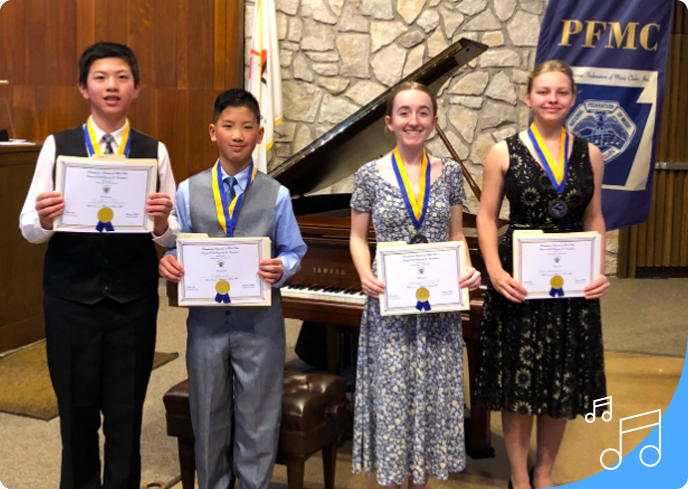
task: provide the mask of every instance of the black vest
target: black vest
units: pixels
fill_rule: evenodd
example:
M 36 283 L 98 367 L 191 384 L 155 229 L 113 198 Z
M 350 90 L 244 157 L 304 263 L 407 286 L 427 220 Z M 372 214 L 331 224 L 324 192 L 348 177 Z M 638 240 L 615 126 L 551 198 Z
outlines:
M 93 304 L 107 296 L 121 303 L 157 293 L 158 276 L 157 267 L 157 255 L 151 234 L 114 234 L 57 232 L 51 237 L 45 259 L 43 289 L 46 294 L 82 303 Z M 87 157 L 82 125 L 54 134 L 56 147 L 55 162 L 60 155 Z M 131 128 L 130 158 L 157 158 L 158 141 Z

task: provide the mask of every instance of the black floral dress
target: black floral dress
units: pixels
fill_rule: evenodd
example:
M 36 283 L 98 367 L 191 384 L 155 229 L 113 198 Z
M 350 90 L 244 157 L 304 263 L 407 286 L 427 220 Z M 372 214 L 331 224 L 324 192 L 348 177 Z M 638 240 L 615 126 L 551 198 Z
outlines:
M 481 349 L 474 396 L 475 402 L 492 410 L 506 410 L 521 414 L 547 414 L 552 417 L 569 419 L 592 411 L 593 400 L 607 396 L 599 299 L 571 298 L 544 300 L 527 300 L 520 304 L 509 301 L 490 285 L 486 293 L 480 339 Z M 505 176 L 504 190 L 511 207 L 509 231 L 500 238 L 498 250 L 503 268 L 512 275 L 512 242 L 514 229 L 542 229 L 548 232 L 582 232 L 584 212 L 594 193 L 594 177 L 586 140 L 574 136 L 564 192 L 557 195 L 545 171 L 533 157 L 518 135 L 506 139 L 509 152 L 509 168 Z
M 364 308 L 360 332 L 356 381 L 354 430 L 352 456 L 353 473 L 375 473 L 380 485 L 402 484 L 410 474 L 418 484 L 424 481 L 425 472 L 436 478 L 446 479 L 449 472 L 459 472 L 465 469 L 463 398 L 463 345 L 460 312 L 380 317 L 379 300 L 368 297 Z M 371 214 L 378 242 L 409 241 L 416 231 L 406 210 L 399 187 L 383 179 L 373 160 L 360 168 L 356 174 L 351 203 L 351 208 Z M 451 207 L 465 200 L 461 168 L 454 160 L 442 159 L 442 174 L 431 186 L 428 211 L 420 231 L 431 243 L 448 241 Z M 376 274 L 376 262 L 372 271 Z

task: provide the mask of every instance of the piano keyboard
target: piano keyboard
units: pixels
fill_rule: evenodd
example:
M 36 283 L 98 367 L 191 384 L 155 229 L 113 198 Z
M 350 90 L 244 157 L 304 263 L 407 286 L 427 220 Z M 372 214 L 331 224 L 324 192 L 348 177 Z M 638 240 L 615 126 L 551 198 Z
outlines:
M 363 305 L 365 301 L 365 295 L 361 291 L 349 290 L 333 287 L 319 287 L 302 285 L 288 284 L 281 288 L 282 297 L 321 300 L 342 303 L 359 304 Z

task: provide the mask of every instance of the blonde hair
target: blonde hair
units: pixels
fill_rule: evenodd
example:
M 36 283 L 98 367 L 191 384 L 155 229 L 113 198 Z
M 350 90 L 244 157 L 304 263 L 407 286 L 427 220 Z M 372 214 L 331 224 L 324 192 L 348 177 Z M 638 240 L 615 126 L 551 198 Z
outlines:
M 539 64 L 532 70 L 527 79 L 527 93 L 530 93 L 532 88 L 533 80 L 541 74 L 556 71 L 563 73 L 569 78 L 571 84 L 572 94 L 576 94 L 576 88 L 572 69 L 568 64 L 560 60 L 555 59 L 553 60 L 549 60 Z
M 407 81 L 397 86 L 392 92 L 387 100 L 386 109 L 386 116 L 392 116 L 394 101 L 398 93 L 410 90 L 417 90 L 426 93 L 430 98 L 432 102 L 433 112 L 433 116 L 437 115 L 438 108 L 436 96 L 428 87 L 420 83 L 413 81 Z

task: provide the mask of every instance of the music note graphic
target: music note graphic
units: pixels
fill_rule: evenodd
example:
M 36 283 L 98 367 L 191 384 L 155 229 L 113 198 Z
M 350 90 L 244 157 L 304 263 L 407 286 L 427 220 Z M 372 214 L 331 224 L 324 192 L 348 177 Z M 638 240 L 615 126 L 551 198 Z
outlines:
M 643 447 L 639 454 L 640 461 L 647 467 L 654 467 L 660 462 L 661 458 L 661 409 L 652 411 L 628 417 L 621 419 L 619 423 L 620 435 L 620 445 L 618 450 L 611 448 L 604 450 L 600 456 L 601 465 L 607 470 L 615 470 L 622 464 L 622 434 L 656 426 L 659 426 L 659 441 L 658 446 L 650 445 Z M 658 417 L 658 422 L 635 428 L 630 429 L 623 431 L 623 425 L 624 421 L 647 415 L 651 415 L 656 413 Z M 603 459 L 604 454 L 609 451 L 616 452 L 619 456 L 619 461 L 617 465 L 613 467 L 609 467 L 604 464 Z M 645 463 L 642 457 L 643 453 L 647 448 L 651 448 L 658 452 L 658 460 L 653 464 L 649 464 Z
M 609 411 L 602 414 L 602 419 L 606 422 L 611 421 L 612 417 L 612 395 L 601 399 L 594 400 L 592 413 L 585 414 L 585 418 L 586 422 L 591 423 L 595 422 L 596 416 L 596 408 L 605 406 L 609 404 Z M 601 402 L 603 401 L 609 401 L 607 402 Z

